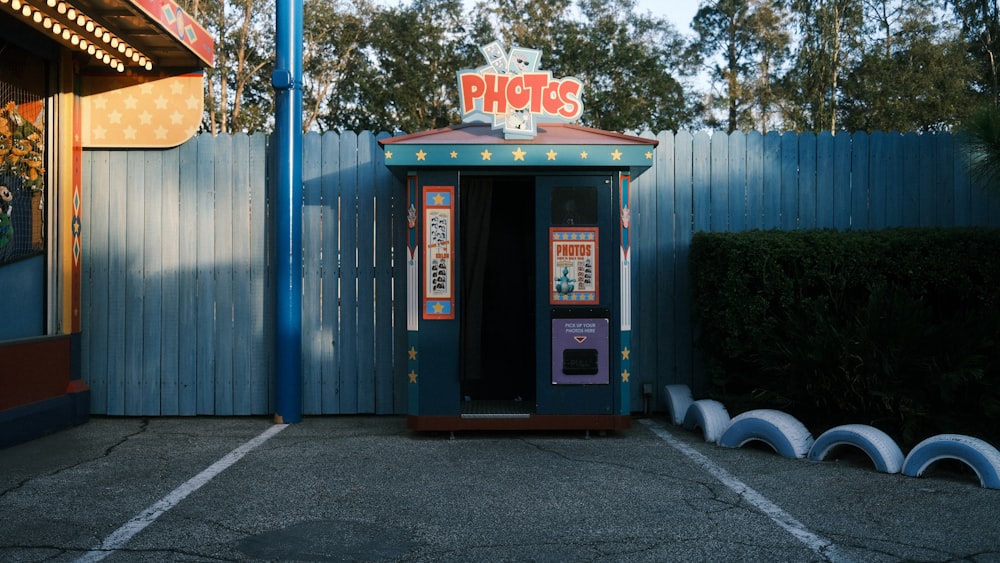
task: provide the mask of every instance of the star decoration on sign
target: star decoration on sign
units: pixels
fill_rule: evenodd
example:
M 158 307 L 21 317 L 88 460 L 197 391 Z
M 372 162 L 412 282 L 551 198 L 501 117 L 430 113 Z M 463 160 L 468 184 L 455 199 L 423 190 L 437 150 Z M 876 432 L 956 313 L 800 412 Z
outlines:
M 455 159 L 459 156 L 458 155 L 457 151 L 452 150 L 450 154 L 450 158 Z
M 418 383 L 417 382 L 418 375 L 417 374 L 414 370 L 410 370 L 412 371 L 408 373 L 409 383 L 414 384 Z
M 651 160 L 653 157 L 653 153 L 652 151 L 648 151 L 645 153 L 645 157 L 647 160 Z
M 580 157 L 582 159 L 586 159 L 588 158 L 588 154 L 586 151 L 582 151 L 584 152 L 581 152 Z
M 551 150 L 546 154 L 548 160 L 551 161 L 555 161 L 556 159 L 557 154 L 553 149 L 549 149 Z
M 622 381 L 623 382 L 629 382 L 630 372 L 629 374 L 628 370 L 624 370 L 621 375 Z
M 615 161 L 620 161 L 621 159 L 622 154 L 617 148 L 612 154 L 612 159 Z
M 386 151 L 385 154 L 385 159 L 388 160 L 392 159 L 393 153 L 390 151 Z
M 520 148 L 522 147 L 518 147 L 516 151 L 512 151 L 513 156 L 515 161 L 525 161 L 525 158 L 524 158 L 527 153 Z
M 629 358 L 630 352 L 629 348 L 625 347 L 621 352 L 623 361 L 624 360 L 628 360 Z
M 416 154 L 418 162 L 419 161 L 423 161 L 426 159 L 427 153 L 421 149 Z
M 414 346 L 411 346 L 411 347 L 408 351 L 409 360 L 413 361 L 416 360 L 417 355 L 417 351 Z
M 482 158 L 482 160 L 487 161 L 491 160 L 492 155 L 488 150 L 484 150 L 481 154 Z

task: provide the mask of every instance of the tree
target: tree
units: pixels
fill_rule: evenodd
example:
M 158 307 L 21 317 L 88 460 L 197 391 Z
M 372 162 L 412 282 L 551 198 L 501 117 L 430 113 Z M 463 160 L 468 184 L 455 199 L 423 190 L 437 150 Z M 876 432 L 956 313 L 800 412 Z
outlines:
M 948 130 L 958 124 L 967 113 L 966 108 L 976 105 L 968 88 L 976 74 L 956 29 L 938 18 L 934 10 L 921 2 L 910 0 L 866 0 L 866 11 L 873 28 L 869 35 L 871 39 L 859 61 L 845 76 L 841 117 L 843 127 L 849 130 L 918 131 Z
M 825 130 L 836 131 L 842 72 L 849 67 L 851 55 L 857 55 L 857 46 L 862 37 L 863 10 L 861 0 L 792 0 L 791 11 L 796 20 L 798 38 L 797 53 L 794 64 L 783 80 L 783 95 L 785 99 L 784 117 L 789 127 L 798 130 Z
M 990 104 L 995 106 L 1000 104 L 1000 3 L 996 0 L 951 0 L 944 3 L 951 6 L 954 13 L 961 25 L 962 34 L 968 46 L 969 52 L 978 63 L 980 74 L 973 84 L 976 90 L 987 98 Z
M 786 17 L 779 3 L 765 0 L 720 0 L 703 4 L 696 14 L 691 26 L 698 35 L 693 48 L 702 57 L 712 62 L 708 65 L 713 82 L 722 85 L 722 94 L 711 96 L 711 105 L 725 108 L 727 132 L 732 132 L 738 129 L 757 128 L 766 132 L 775 98 L 773 87 L 773 74 L 776 66 L 781 64 L 787 53 L 789 37 L 783 25 Z
M 563 74 L 576 76 L 584 85 L 584 112 L 581 120 L 586 125 L 607 130 L 627 131 L 676 129 L 692 120 L 692 110 L 687 104 L 684 88 L 679 79 L 692 67 L 684 57 L 686 46 L 684 40 L 666 20 L 635 14 L 635 0 L 582 0 L 577 4 L 583 17 L 566 25 L 558 42 L 557 57 Z
M 202 127 L 214 135 L 244 131 L 249 132 L 269 129 L 273 120 L 273 91 L 269 83 L 270 70 L 273 66 L 274 24 L 274 0 L 192 0 L 181 4 L 216 40 L 215 67 L 206 70 L 205 116 Z

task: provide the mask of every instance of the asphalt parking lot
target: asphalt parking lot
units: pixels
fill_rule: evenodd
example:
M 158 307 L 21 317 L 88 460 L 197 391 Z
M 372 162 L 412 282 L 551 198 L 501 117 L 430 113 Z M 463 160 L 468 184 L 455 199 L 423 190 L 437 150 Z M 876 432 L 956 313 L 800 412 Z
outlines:
M 387 562 L 612 561 L 1000 561 L 1000 491 L 981 488 L 973 475 L 951 470 L 918 478 L 880 474 L 857 458 L 820 462 L 785 459 L 763 449 L 724 449 L 704 442 L 699 434 L 673 427 L 662 416 L 635 420 L 631 430 L 605 435 L 576 432 L 413 434 L 400 417 L 322 417 L 283 427 L 261 418 L 97 418 L 79 427 L 0 451 L 0 561 L 383 561 Z

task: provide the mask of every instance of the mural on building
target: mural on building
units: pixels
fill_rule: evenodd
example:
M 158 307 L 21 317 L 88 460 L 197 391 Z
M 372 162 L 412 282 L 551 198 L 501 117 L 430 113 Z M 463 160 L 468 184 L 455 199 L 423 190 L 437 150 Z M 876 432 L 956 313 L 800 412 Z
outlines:
M 25 52 L 8 45 L 0 53 L 0 264 L 44 252 L 44 202 L 46 186 L 45 179 L 45 131 L 44 62 Z

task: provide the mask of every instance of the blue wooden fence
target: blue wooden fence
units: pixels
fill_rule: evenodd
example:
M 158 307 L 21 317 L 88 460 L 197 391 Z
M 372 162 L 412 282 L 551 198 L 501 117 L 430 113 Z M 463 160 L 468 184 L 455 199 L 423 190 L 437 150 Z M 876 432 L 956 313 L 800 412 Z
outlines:
M 270 265 L 266 137 L 258 135 L 213 138 L 204 134 L 175 149 L 142 151 L 85 151 L 83 167 L 83 376 L 91 387 L 95 415 L 244 415 L 273 413 L 273 283 Z M 900 226 L 1000 225 L 1000 193 L 994 198 L 971 180 L 961 140 L 949 134 L 699 134 L 661 132 L 653 167 L 633 180 L 633 276 L 633 381 L 640 383 L 688 383 L 698 396 L 706 390 L 692 328 L 688 264 L 689 243 L 693 232 L 759 229 L 877 229 Z M 304 141 L 303 200 L 303 414 L 402 413 L 405 409 L 404 269 L 393 258 L 404 256 L 402 186 L 385 168 L 376 135 L 367 133 L 309 134 Z M 642 405 L 638 384 L 631 404 Z

